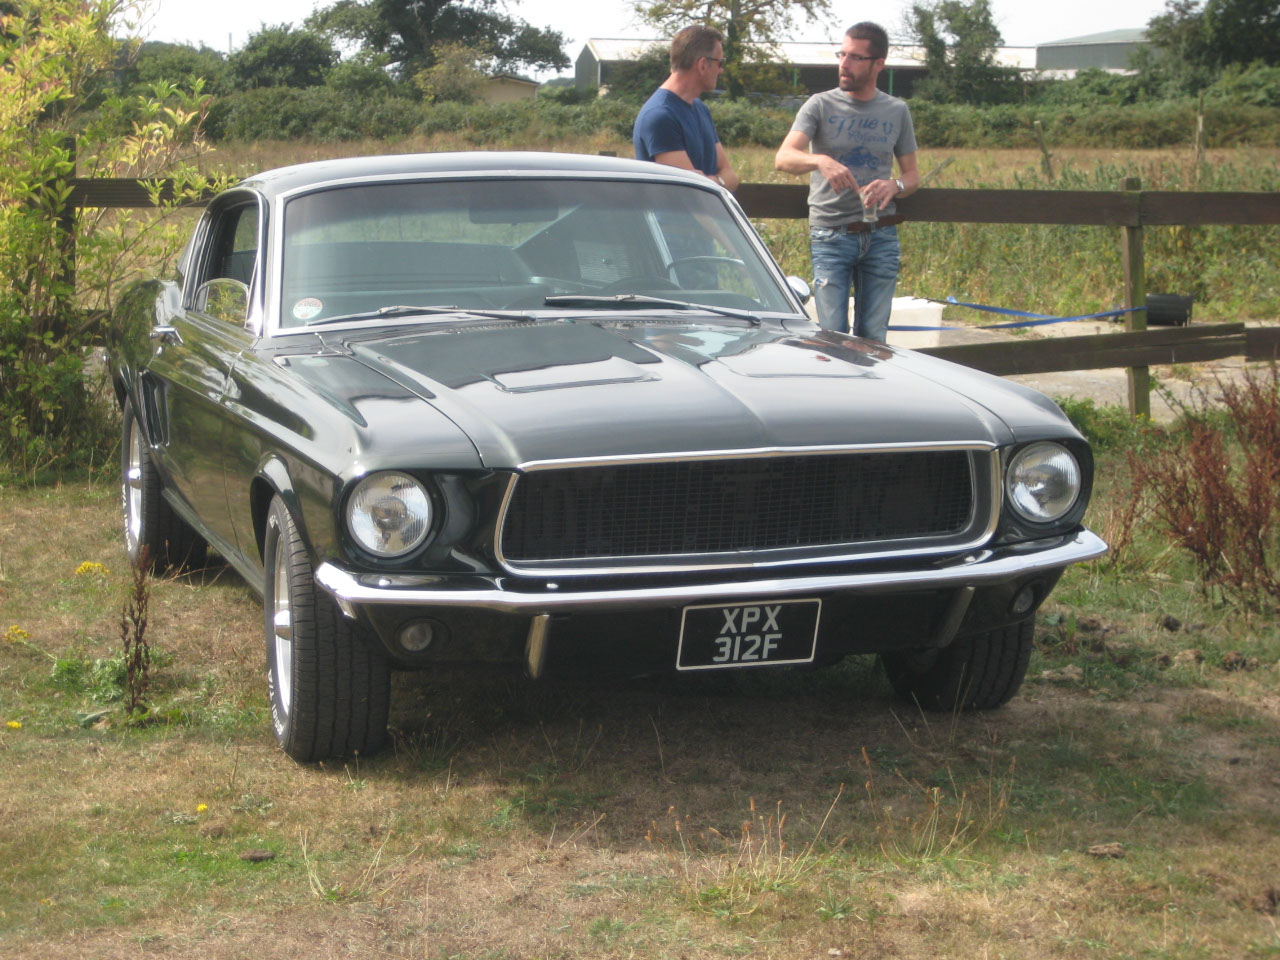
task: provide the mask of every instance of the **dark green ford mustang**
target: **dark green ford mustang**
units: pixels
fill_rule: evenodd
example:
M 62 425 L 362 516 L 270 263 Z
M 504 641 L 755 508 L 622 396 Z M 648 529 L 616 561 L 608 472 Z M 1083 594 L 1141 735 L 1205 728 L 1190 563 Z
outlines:
M 1033 615 L 1067 564 L 1100 556 L 1106 545 L 1081 525 L 1092 482 L 1090 448 L 1050 401 L 1027 389 L 922 355 L 819 330 L 802 312 L 803 282 L 784 278 L 730 194 L 706 179 L 667 167 L 588 156 L 484 153 L 352 159 L 295 166 L 254 176 L 211 202 L 172 278 L 136 286 L 123 301 L 109 353 L 123 416 L 124 507 L 129 554 L 162 569 L 199 564 L 210 545 L 265 596 L 265 651 L 275 737 L 298 760 L 374 752 L 385 739 L 391 670 L 452 662 L 512 662 L 534 677 L 584 666 L 624 674 L 829 665 L 850 654 L 879 653 L 896 690 L 932 708 L 995 708 L 1017 692 L 1031 651 Z

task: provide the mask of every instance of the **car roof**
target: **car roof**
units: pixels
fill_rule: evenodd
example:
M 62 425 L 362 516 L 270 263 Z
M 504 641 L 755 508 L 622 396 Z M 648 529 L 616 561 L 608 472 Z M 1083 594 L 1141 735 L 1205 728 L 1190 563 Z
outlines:
M 654 163 L 614 157 L 544 152 L 497 152 L 478 151 L 350 157 L 306 163 L 260 172 L 246 179 L 238 186 L 253 188 L 268 196 L 274 196 L 310 186 L 338 181 L 383 177 L 398 178 L 420 174 L 427 177 L 552 174 L 657 178 L 680 178 L 707 185 L 706 178 L 696 173 Z

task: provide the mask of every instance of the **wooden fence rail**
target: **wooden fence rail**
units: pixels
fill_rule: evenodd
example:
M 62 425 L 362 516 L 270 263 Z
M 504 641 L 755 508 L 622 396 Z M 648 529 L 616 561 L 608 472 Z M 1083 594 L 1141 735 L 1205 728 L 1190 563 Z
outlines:
M 1269 192 L 1182 192 L 1142 191 L 1137 180 L 1129 177 L 1114 191 L 1008 190 L 925 188 L 897 203 L 897 212 L 905 221 L 1075 225 L 1120 228 L 1126 308 L 1126 333 L 928 348 L 921 351 L 999 375 L 1127 367 L 1130 412 L 1150 416 L 1148 369 L 1151 365 L 1202 361 L 1241 355 L 1251 360 L 1273 360 L 1280 356 L 1280 329 L 1257 329 L 1238 324 L 1147 330 L 1143 306 L 1146 300 L 1143 227 L 1173 225 L 1280 225 L 1280 194 Z M 807 186 L 795 184 L 743 183 L 736 194 L 746 214 L 757 219 L 807 219 Z M 74 178 L 66 207 L 150 207 L 150 194 L 140 181 L 123 178 Z M 173 182 L 160 180 L 162 198 L 173 198 Z

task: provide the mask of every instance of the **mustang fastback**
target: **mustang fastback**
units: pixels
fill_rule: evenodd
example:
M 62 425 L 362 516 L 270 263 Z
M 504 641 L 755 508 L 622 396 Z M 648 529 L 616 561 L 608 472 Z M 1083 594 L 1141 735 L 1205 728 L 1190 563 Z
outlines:
M 1107 547 L 1081 524 L 1093 481 L 1091 449 L 1051 401 L 1033 391 L 935 358 L 822 330 L 804 314 L 805 282 L 784 277 L 731 194 L 706 178 L 656 164 L 572 155 L 479 153 L 376 157 L 313 163 L 260 173 L 213 199 L 171 276 L 131 287 L 112 321 L 111 372 L 123 413 L 122 484 L 127 549 L 133 561 L 161 571 L 201 566 L 210 547 L 264 596 L 264 655 L 275 738 L 297 760 L 374 753 L 386 739 L 391 670 L 488 663 L 521 666 L 533 679 L 584 668 L 617 674 L 817 668 L 856 654 L 878 654 L 895 691 L 933 710 L 997 708 L 1020 688 L 1032 647 L 1034 615 L 1067 565 L 1100 556 Z

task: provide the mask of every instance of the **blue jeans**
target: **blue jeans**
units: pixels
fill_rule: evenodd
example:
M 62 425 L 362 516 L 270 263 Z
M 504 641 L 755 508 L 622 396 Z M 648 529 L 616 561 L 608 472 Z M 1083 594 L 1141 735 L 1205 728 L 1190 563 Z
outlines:
M 811 255 L 814 278 L 814 300 L 819 323 L 822 328 L 849 333 L 848 302 L 851 294 L 854 299 L 854 335 L 885 342 L 900 263 L 900 247 L 895 224 L 860 233 L 849 233 L 829 227 L 810 227 Z

